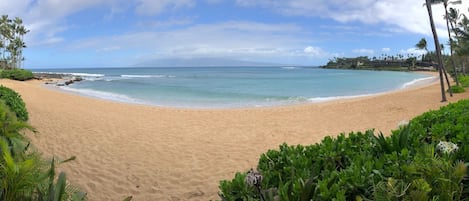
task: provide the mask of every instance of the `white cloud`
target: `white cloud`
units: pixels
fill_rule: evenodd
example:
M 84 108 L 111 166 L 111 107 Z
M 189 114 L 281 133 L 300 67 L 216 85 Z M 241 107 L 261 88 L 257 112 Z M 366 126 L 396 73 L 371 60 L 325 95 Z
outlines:
M 30 1 L 18 0 L 0 0 L 0 12 L 2 15 L 6 14 L 12 16 L 19 16 L 25 12 L 26 10 L 26 9 L 31 2 Z
M 374 50 L 370 49 L 355 49 L 351 51 L 354 52 L 352 53 L 361 54 L 368 55 L 372 55 L 374 54 Z
M 136 2 L 130 2 L 123 0 L 69 0 L 65 1 L 53 0 L 0 0 L 0 13 L 9 15 L 12 17 L 20 16 L 23 20 L 27 28 L 32 31 L 26 35 L 26 43 L 31 46 L 57 43 L 65 40 L 58 35 L 70 28 L 70 23 L 66 23 L 66 17 L 90 8 L 99 8 L 108 9 L 108 13 L 103 13 L 102 19 L 112 19 L 114 15 L 122 13 L 131 8 L 135 8 L 135 12 L 140 14 L 151 15 L 159 14 L 164 11 L 190 7 L 195 4 L 195 0 L 139 0 Z
M 59 33 L 68 30 L 69 26 L 65 24 L 64 19 L 65 17 L 78 12 L 84 9 L 105 4 L 113 4 L 111 3 L 122 0 L 69 0 L 65 1 L 49 0 L 0 0 L 0 13 L 10 15 L 10 17 L 21 17 L 26 27 L 32 31 L 26 35 L 26 43 L 31 46 L 48 44 L 48 45 L 60 42 L 64 40 L 63 37 L 58 36 Z
M 195 2 L 192 0 L 138 0 L 138 4 L 136 9 L 137 13 L 147 15 L 152 15 L 159 14 L 164 11 L 168 9 L 170 10 L 173 9 L 177 9 L 186 7 L 190 7 L 194 6 Z
M 340 22 L 349 22 L 356 21 L 369 24 L 382 24 L 384 29 L 393 30 L 393 32 L 401 32 L 403 31 L 430 35 L 431 33 L 427 11 L 423 5 L 424 1 L 410 0 L 403 0 L 399 1 L 391 0 L 357 0 L 353 1 L 347 0 L 332 0 L 328 1 L 316 0 L 285 0 L 281 1 L 263 0 L 236 0 L 236 3 L 241 6 L 259 6 L 264 8 L 268 8 L 285 15 L 320 17 L 333 19 Z M 433 5 L 433 12 L 437 28 L 443 37 L 445 37 L 444 33 L 446 24 L 443 18 L 444 10 L 442 5 Z M 466 13 L 469 6 L 469 1 L 463 1 L 463 4 L 453 6 Z
M 400 51 L 401 54 L 405 54 L 411 56 L 417 56 L 417 57 L 419 56 L 427 53 L 427 51 L 422 49 L 412 48 L 411 48 L 404 50 L 400 50 Z
M 383 48 L 382 47 L 381 52 L 389 52 L 392 50 L 389 48 Z
M 329 54 L 321 48 L 319 47 L 307 46 L 309 47 L 307 47 L 302 51 L 307 55 L 305 56 L 320 57 L 325 57 Z
M 90 49 L 100 50 L 103 47 L 113 47 L 116 43 L 121 48 L 135 53 L 133 57 L 143 60 L 162 58 L 193 57 L 215 57 L 238 58 L 249 60 L 262 60 L 271 61 L 272 58 L 281 60 L 287 58 L 296 58 L 300 57 L 304 58 L 315 57 L 325 58 L 330 55 L 320 48 L 311 46 L 305 48 L 304 44 L 309 42 L 310 39 L 306 36 L 301 35 L 302 29 L 290 24 L 270 24 L 232 21 L 214 24 L 209 24 L 195 25 L 162 32 L 137 32 L 109 37 L 103 37 L 86 39 L 77 41 L 70 44 L 66 47 L 68 51 L 76 51 Z M 143 61 L 134 61 L 135 64 Z
M 194 21 L 194 19 L 189 17 L 184 17 L 186 18 L 174 19 L 162 20 L 148 21 L 140 22 L 136 24 L 142 28 L 148 29 L 149 28 L 163 28 L 176 26 L 180 26 L 192 24 Z

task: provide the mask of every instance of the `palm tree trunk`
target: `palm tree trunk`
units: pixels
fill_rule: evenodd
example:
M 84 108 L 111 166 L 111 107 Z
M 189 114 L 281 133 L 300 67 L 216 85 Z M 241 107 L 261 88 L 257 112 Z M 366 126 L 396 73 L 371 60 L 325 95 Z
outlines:
M 431 2 L 430 0 L 426 0 L 426 5 L 430 21 L 430 23 L 433 35 L 435 45 L 436 49 L 436 53 L 438 58 L 439 68 L 438 67 L 439 72 L 440 82 L 442 99 L 441 102 L 445 102 L 447 101 L 446 97 L 444 84 L 443 77 L 443 64 L 441 56 L 441 49 L 439 43 L 437 34 L 433 19 L 431 4 Z
M 446 68 L 443 66 L 442 69 L 443 69 L 443 73 L 446 79 L 446 82 L 448 86 L 449 91 L 451 98 L 453 95 L 453 94 L 449 80 L 447 74 Z
M 450 47 L 450 56 L 453 67 L 454 73 L 454 79 L 455 81 L 457 86 L 459 86 L 458 74 L 457 70 L 456 63 L 453 56 L 453 42 L 451 36 L 449 19 L 449 15 L 447 7 L 448 5 L 447 1 L 445 1 L 444 4 L 445 14 L 447 30 L 449 39 Z M 451 93 L 451 90 L 450 91 Z

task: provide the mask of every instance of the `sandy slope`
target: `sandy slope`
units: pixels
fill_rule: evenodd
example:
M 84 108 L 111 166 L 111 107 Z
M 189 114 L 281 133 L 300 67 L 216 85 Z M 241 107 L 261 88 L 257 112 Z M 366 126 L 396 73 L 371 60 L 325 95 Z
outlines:
M 72 182 L 88 192 L 90 200 L 120 200 L 129 195 L 133 195 L 135 200 L 202 200 L 217 199 L 218 185 L 219 180 L 232 178 L 236 171 L 243 171 L 256 166 L 259 155 L 269 149 L 274 149 L 284 142 L 291 144 L 308 144 L 318 142 L 326 135 L 335 135 L 341 132 L 363 130 L 373 128 L 389 133 L 389 129 L 394 129 L 401 120 L 407 120 L 430 109 L 436 109 L 445 104 L 440 102 L 439 86 L 435 84 L 428 86 L 371 97 L 316 104 L 256 109 L 197 110 L 162 108 L 118 103 L 78 96 L 42 87 L 39 81 L 21 82 L 0 80 L 0 84 L 5 85 L 19 92 L 25 101 L 30 114 L 30 123 L 39 130 L 40 134 L 31 137 L 34 145 L 48 157 L 53 155 L 65 158 L 73 155 L 77 156 L 77 160 L 61 166 Z M 469 92 L 454 96 L 450 101 L 469 97 Z

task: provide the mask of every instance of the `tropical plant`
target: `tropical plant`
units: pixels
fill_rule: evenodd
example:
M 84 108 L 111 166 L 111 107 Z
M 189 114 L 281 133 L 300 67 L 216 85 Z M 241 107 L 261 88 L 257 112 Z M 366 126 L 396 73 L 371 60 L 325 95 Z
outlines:
M 372 130 L 362 133 L 341 134 L 335 138 L 329 137 L 324 138 L 319 144 L 305 146 L 301 145 L 293 146 L 281 145 L 278 150 L 270 150 L 266 153 L 261 155 L 257 168 L 262 178 L 259 190 L 249 185 L 250 181 L 246 173 L 236 173 L 235 178 L 231 180 L 225 180 L 220 183 L 220 198 L 225 201 L 251 200 L 255 201 L 262 200 L 359 200 L 467 200 L 469 196 L 469 180 L 465 179 L 467 175 L 467 163 L 469 159 L 469 99 L 443 107 L 439 110 L 427 112 L 411 120 L 409 124 L 401 127 L 386 138 L 383 134 L 375 136 Z
M 451 88 L 452 92 L 455 93 L 461 93 L 465 92 L 465 91 L 464 87 L 463 87 L 459 85 L 453 85 Z
M 448 5 L 451 4 L 460 4 L 462 3 L 461 0 L 452 1 L 446 0 L 440 0 L 440 3 L 442 3 L 444 7 L 445 11 L 445 18 L 448 35 L 449 40 L 450 52 L 450 56 L 454 72 L 454 78 L 457 86 L 459 86 L 458 76 L 458 72 L 456 64 L 455 59 L 453 56 L 454 48 L 453 49 L 454 44 L 453 39 L 451 35 L 450 27 L 451 17 L 448 9 Z
M 24 35 L 30 31 L 24 27 L 22 19 L 18 17 L 11 19 L 7 15 L 3 15 L 0 19 L 0 50 L 1 54 L 0 67 L 11 69 L 20 68 L 24 59 L 23 54 L 23 49 L 27 47 L 24 41 Z
M 460 82 L 462 87 L 469 87 L 469 76 L 461 75 L 459 77 Z
M 26 121 L 29 119 L 29 115 L 24 102 L 19 94 L 13 90 L 9 88 L 2 86 L 0 86 L 0 100 L 3 100 L 8 107 L 14 112 L 17 118 L 22 121 Z
M 427 42 L 425 38 L 421 38 L 417 44 L 416 43 L 415 47 L 421 50 L 423 50 L 428 51 L 427 46 Z M 422 63 L 424 59 L 424 55 L 426 54 L 422 54 L 421 62 L 422 60 Z
M 0 121 L 2 124 L 0 127 L 0 136 L 7 144 L 11 155 L 15 156 L 20 155 L 26 150 L 29 145 L 24 143 L 25 139 L 22 133 L 25 130 L 29 130 L 35 132 L 34 128 L 22 121 L 17 121 L 15 114 L 11 112 L 5 104 L 1 100 L 0 105 Z
M 2 181 L 0 184 L 0 196 L 1 200 L 9 201 L 24 200 L 31 199 L 30 195 L 33 195 L 37 184 L 41 182 L 41 163 L 39 158 L 35 155 L 25 155 L 22 157 L 14 157 L 11 152 L 8 144 L 3 137 L 0 140 L 0 149 L 2 156 L 0 163 L 0 174 Z
M 4 100 L 0 100 L 0 195 L 0 200 L 5 201 L 27 200 L 34 201 L 41 201 L 45 200 L 52 201 L 86 200 L 86 193 L 82 192 L 77 188 L 67 184 L 65 173 L 60 173 L 57 178 L 55 165 L 74 160 L 75 156 L 65 160 L 56 160 L 54 156 L 49 164 L 41 159 L 38 153 L 32 150 L 30 145 L 22 131 L 29 130 L 36 131 L 32 127 L 23 121 L 18 121 L 14 112 L 9 105 L 4 103 Z M 0 91 L 9 93 L 7 100 L 14 100 L 14 102 L 22 101 L 21 97 L 11 89 L 5 88 Z
M 444 65 L 441 53 L 441 49 L 438 37 L 434 23 L 434 22 L 431 4 L 439 2 L 436 0 L 426 0 L 425 4 L 427 9 L 429 18 L 430 20 L 430 24 L 434 40 L 435 46 L 438 62 L 438 67 L 440 79 L 440 81 L 442 100 L 440 101 L 444 102 L 447 101 L 445 92 L 445 88 L 443 78 L 444 80 L 443 75 Z

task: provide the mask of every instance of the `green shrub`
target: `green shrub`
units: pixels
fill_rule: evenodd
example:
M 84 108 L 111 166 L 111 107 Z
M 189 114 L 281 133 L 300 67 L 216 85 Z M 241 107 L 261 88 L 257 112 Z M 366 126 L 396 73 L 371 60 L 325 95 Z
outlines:
M 462 87 L 469 87 L 469 76 L 465 75 L 460 75 L 458 78 L 459 81 Z
M 65 173 L 61 173 L 57 176 L 55 172 L 55 168 L 56 164 L 67 162 L 75 159 L 75 156 L 61 162 L 53 158 L 51 162 L 44 161 L 37 152 L 31 151 L 29 143 L 22 132 L 27 129 L 34 131 L 32 127 L 25 122 L 17 120 L 16 116 L 4 102 L 0 101 L 0 188 L 0 200 L 5 201 L 30 200 L 32 201 L 51 200 L 86 200 L 86 194 L 73 187 L 66 183 Z
M 450 87 L 452 88 L 451 89 L 453 93 L 461 93 L 465 92 L 465 91 L 464 87 L 455 85 L 454 85 Z M 449 92 L 449 88 L 447 91 Z
M 3 100 L 7 106 L 11 109 L 11 111 L 15 113 L 18 119 L 22 121 L 27 121 L 29 117 L 25 104 L 19 94 L 11 89 L 8 88 L 3 86 L 0 86 L 0 100 Z
M 321 143 L 307 146 L 299 145 L 295 146 L 281 145 L 279 150 L 270 150 L 266 153 L 261 155 L 257 168 L 263 176 L 260 192 L 266 200 L 457 200 L 469 198 L 469 181 L 463 180 L 467 175 L 467 166 L 465 162 L 469 161 L 469 99 L 443 107 L 439 110 L 425 113 L 412 120 L 410 124 L 392 132 L 391 136 L 385 137 L 381 134 L 375 136 L 372 130 L 362 133 L 341 134 L 335 138 L 329 137 L 324 138 Z M 245 173 L 237 173 L 233 180 L 220 182 L 220 197 L 224 200 L 260 200 L 260 193 L 244 182 Z M 441 148 L 448 144 L 460 147 L 454 150 Z
M 14 69 L 10 70 L 5 70 L 1 71 L 0 76 L 2 78 L 12 79 L 15 80 L 24 81 L 29 80 L 34 78 L 34 76 L 32 72 L 28 70 L 22 69 Z

